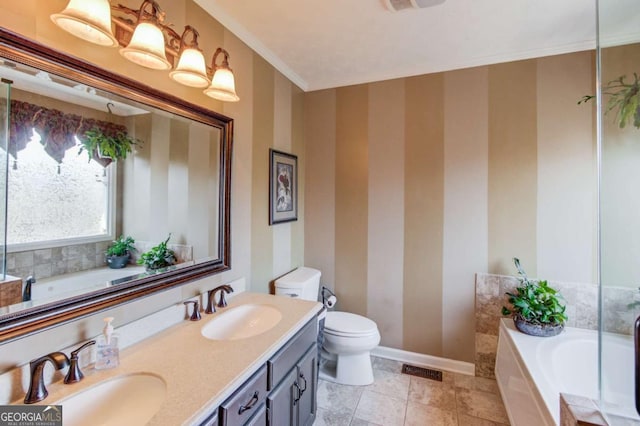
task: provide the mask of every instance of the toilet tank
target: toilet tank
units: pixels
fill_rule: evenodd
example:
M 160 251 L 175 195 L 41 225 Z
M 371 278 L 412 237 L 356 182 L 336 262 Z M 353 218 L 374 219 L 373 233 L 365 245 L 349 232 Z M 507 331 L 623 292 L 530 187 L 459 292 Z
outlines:
M 301 267 L 275 280 L 275 295 L 283 295 L 291 297 L 314 301 L 318 301 L 318 295 L 321 272 L 315 269 L 307 267 Z

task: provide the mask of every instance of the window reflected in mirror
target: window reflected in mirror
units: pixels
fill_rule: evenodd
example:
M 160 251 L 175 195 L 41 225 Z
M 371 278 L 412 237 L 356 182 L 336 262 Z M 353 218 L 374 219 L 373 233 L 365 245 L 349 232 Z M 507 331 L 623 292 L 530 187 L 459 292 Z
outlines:
M 4 154 L 8 153 L 6 273 L 23 281 L 19 303 L 8 309 L 29 307 L 71 297 L 203 261 L 219 258 L 221 132 L 219 128 L 148 106 L 20 64 L 5 61 L 0 64 L 0 76 L 13 81 L 9 114 L 10 137 Z M 132 248 L 122 266 L 115 268 L 107 256 L 107 251 L 120 236 L 132 239 Z M 157 268 L 145 261 L 144 253 L 156 253 L 165 241 L 168 261 Z

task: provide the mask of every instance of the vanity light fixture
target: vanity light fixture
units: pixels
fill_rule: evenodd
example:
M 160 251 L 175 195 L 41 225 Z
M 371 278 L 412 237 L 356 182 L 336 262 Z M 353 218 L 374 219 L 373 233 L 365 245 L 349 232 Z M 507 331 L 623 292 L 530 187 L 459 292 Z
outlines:
M 240 100 L 235 91 L 235 80 L 233 72 L 229 66 L 228 59 L 229 55 L 227 51 L 221 48 L 217 48 L 212 60 L 212 65 L 213 75 L 211 84 L 208 88 L 204 90 L 205 94 L 215 99 L 228 102 L 235 102 Z M 219 54 L 224 54 L 221 66 L 216 64 L 216 60 Z
M 138 12 L 138 20 L 130 42 L 126 47 L 120 49 L 120 54 L 130 61 L 141 66 L 157 70 L 167 70 L 171 68 L 171 63 L 167 60 L 165 50 L 165 40 L 163 32 L 158 26 L 164 19 L 164 14 L 155 0 L 144 0 Z M 145 7 L 150 5 L 152 9 L 151 14 L 145 13 Z
M 117 46 L 118 42 L 112 33 L 111 24 L 111 8 L 108 0 L 70 0 L 67 6 L 62 12 L 50 15 L 51 20 L 61 28 L 75 36 L 96 44 L 104 46 L 113 47 Z
M 171 71 L 169 75 L 175 81 L 181 84 L 192 87 L 198 87 L 202 88 L 207 86 L 209 82 L 204 56 L 198 45 L 197 40 L 199 33 L 191 26 L 187 25 L 180 39 L 180 45 L 178 65 L 175 70 Z M 187 43 L 187 36 L 191 34 L 191 41 Z
M 135 10 L 119 4 L 111 6 L 108 0 L 70 0 L 67 6 L 62 12 L 51 15 L 52 21 L 63 29 L 84 40 L 110 47 L 121 45 L 120 53 L 123 57 L 138 65 L 155 70 L 170 70 L 177 61 L 177 66 L 169 74 L 171 79 L 181 84 L 192 87 L 206 88 L 203 93 L 215 99 L 228 102 L 235 102 L 239 100 L 235 90 L 235 78 L 228 62 L 229 53 L 220 47 L 215 51 L 210 68 L 206 66 L 204 55 L 198 44 L 199 33 L 191 25 L 186 25 L 181 36 L 170 25 L 164 24 L 165 14 L 155 0 L 144 0 L 139 9 Z M 217 57 L 223 55 L 222 63 L 218 66 Z M 112 22 L 116 32 L 112 32 Z

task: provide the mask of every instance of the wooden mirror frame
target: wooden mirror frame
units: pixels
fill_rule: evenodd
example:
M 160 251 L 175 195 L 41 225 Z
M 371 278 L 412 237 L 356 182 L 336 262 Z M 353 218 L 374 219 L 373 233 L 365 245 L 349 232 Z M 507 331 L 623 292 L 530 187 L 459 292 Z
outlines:
M 220 179 L 218 208 L 219 216 L 218 258 L 178 267 L 174 270 L 144 277 L 103 289 L 7 314 L 0 316 L 0 344 L 110 308 L 115 306 L 230 269 L 230 215 L 231 169 L 233 134 L 233 119 L 155 89 L 123 76 L 111 72 L 46 46 L 0 27 L 0 59 L 18 62 L 125 98 L 218 128 L 220 132 L 220 156 L 219 173 Z

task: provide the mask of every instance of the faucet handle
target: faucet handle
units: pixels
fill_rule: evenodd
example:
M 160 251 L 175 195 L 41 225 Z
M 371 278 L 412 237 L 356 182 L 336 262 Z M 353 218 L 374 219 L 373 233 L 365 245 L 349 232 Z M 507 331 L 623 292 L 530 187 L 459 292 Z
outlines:
M 78 348 L 71 352 L 69 360 L 70 364 L 69 369 L 64 379 L 64 383 L 67 384 L 75 383 L 80 381 L 85 377 L 79 367 L 79 352 L 87 347 L 92 345 L 96 343 L 96 340 L 91 340 L 82 345 Z
M 199 321 L 201 318 L 200 312 L 199 305 L 198 301 L 186 301 L 184 302 L 183 302 L 185 306 L 189 304 L 193 304 L 193 311 L 191 317 L 190 315 L 190 320 L 193 321 Z

